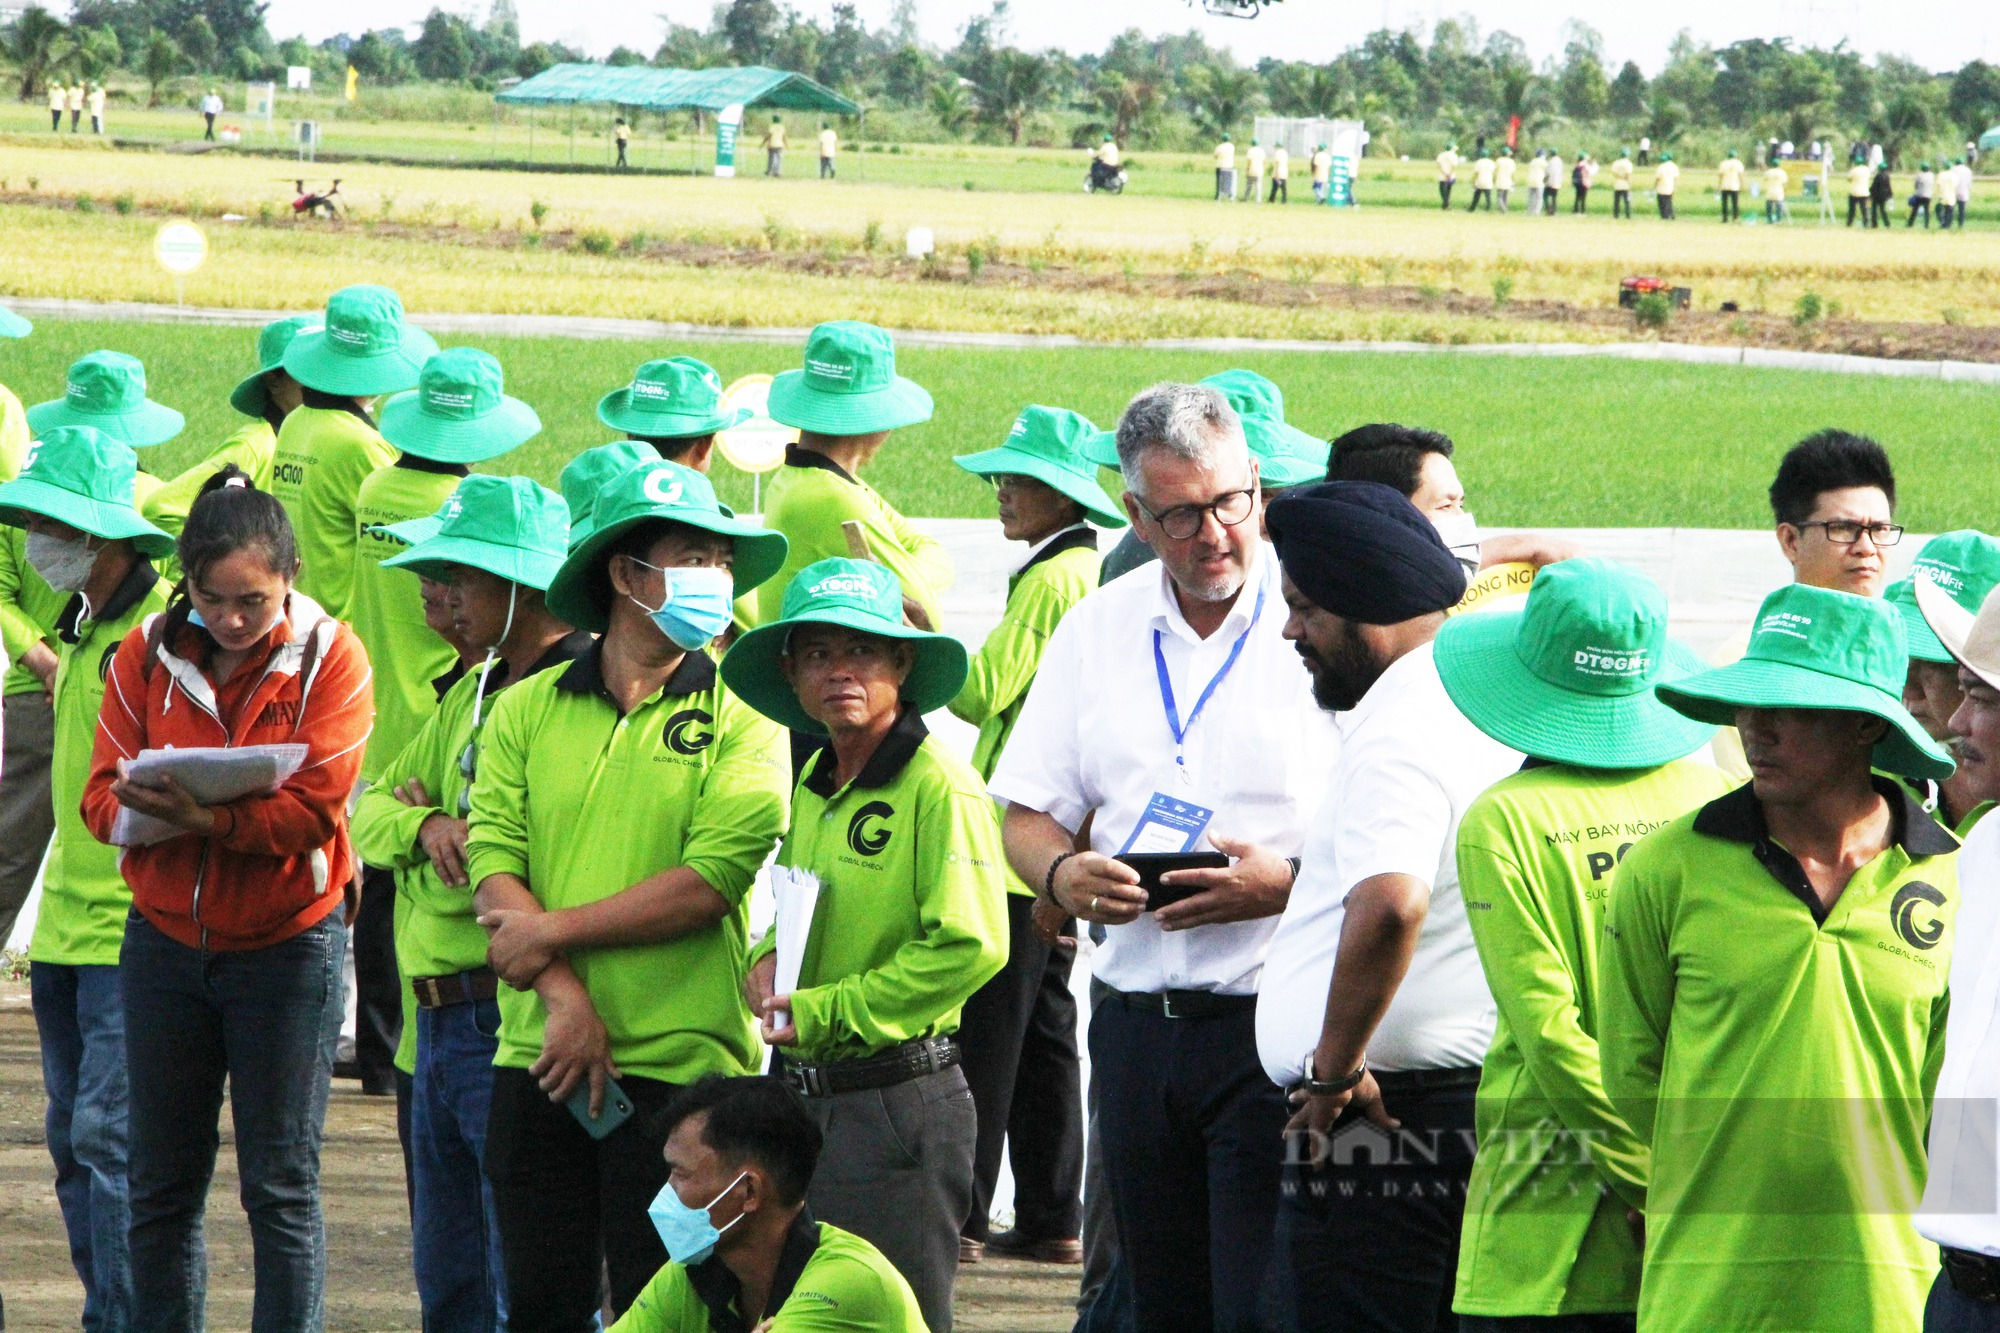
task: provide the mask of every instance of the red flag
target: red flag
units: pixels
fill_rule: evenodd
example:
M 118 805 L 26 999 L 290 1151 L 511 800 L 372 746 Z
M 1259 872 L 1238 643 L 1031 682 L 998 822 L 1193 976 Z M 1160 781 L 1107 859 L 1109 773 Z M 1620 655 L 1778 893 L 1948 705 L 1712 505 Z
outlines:
M 1517 115 L 1510 118 L 1507 134 L 1507 145 L 1511 148 L 1518 146 L 1517 138 L 1521 122 L 1520 117 Z

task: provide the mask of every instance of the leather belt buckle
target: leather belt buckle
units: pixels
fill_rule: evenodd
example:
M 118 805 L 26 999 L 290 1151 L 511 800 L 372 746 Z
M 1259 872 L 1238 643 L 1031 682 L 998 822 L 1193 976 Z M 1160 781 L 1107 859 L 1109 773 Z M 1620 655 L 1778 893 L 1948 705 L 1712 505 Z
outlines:
M 433 1009 L 442 1007 L 442 1001 L 438 991 L 437 979 L 433 977 L 419 977 L 412 980 L 412 988 L 419 1007 Z

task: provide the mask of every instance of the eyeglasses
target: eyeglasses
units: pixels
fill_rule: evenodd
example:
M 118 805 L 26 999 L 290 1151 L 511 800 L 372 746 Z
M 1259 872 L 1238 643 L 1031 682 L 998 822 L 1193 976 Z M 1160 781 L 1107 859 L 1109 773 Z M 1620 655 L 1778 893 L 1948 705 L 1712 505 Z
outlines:
M 1254 487 L 1226 492 L 1207 503 L 1176 506 L 1156 513 L 1135 493 L 1134 498 L 1140 509 L 1173 540 L 1186 540 L 1194 537 L 1200 530 L 1206 517 L 1212 513 L 1222 527 L 1234 527 L 1245 521 L 1254 512 L 1256 491 Z
M 1883 548 L 1897 545 L 1905 530 L 1903 526 L 1890 523 L 1867 523 L 1851 520 L 1807 521 L 1799 525 L 1800 529 L 1823 528 L 1830 543 L 1845 546 L 1854 545 L 1865 533 L 1876 547 Z

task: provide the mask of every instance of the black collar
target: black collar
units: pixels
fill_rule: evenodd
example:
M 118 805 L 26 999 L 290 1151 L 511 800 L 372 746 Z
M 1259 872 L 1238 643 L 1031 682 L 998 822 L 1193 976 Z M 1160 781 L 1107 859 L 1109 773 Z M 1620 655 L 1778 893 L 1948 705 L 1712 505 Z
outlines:
M 622 714 L 622 710 L 605 686 L 601 666 L 602 642 L 592 638 L 570 661 L 570 665 L 556 681 L 557 688 L 570 693 L 596 695 Z M 703 651 L 685 652 L 680 664 L 665 682 L 660 693 L 667 697 L 686 696 L 705 692 L 714 688 L 717 678 L 716 662 Z M 561 642 L 568 644 L 576 635 L 572 635 Z
M 92 620 L 99 622 L 115 620 L 121 617 L 141 600 L 160 579 L 149 558 L 139 555 L 131 568 L 102 607 L 93 609 Z M 79 640 L 84 601 L 81 592 L 71 595 L 57 621 L 56 630 L 61 641 L 73 644 Z
M 395 462 L 394 467 L 425 473 L 462 477 L 469 476 L 469 468 L 466 464 L 444 462 L 427 458 L 404 451 Z
M 685 1269 L 691 1286 L 707 1308 L 712 1333 L 749 1333 L 750 1325 L 738 1306 L 742 1286 L 736 1274 L 719 1258 L 713 1255 Z M 768 1321 L 786 1303 L 820 1243 L 820 1227 L 807 1207 L 802 1207 L 787 1231 L 761 1322 Z
M 858 788 L 881 788 L 890 785 L 902 772 L 929 734 L 921 714 L 905 703 L 901 708 L 897 720 L 879 744 L 852 785 Z M 805 788 L 824 799 L 829 799 L 836 793 L 835 780 L 837 760 L 831 745 L 827 744 L 810 762 L 802 781 Z
M 829 471 L 852 484 L 857 479 L 827 455 L 817 450 L 803 448 L 796 443 L 786 446 L 784 466 L 800 468 L 816 468 Z
M 1067 551 L 1075 549 L 1097 549 L 1098 541 L 1096 531 L 1085 524 L 1067 530 L 1049 542 L 1023 565 L 1012 578 L 1017 579 L 1033 568 Z
M 1823 924 L 1828 914 L 1795 856 L 1771 840 L 1762 806 L 1754 794 L 1754 784 L 1747 784 L 1701 807 L 1692 826 L 1697 833 L 1750 845 L 1753 855 L 1775 879 L 1810 909 L 1817 924 Z M 1888 802 L 1892 818 L 1891 840 L 1913 859 L 1957 851 L 1959 840 L 1932 818 L 1900 783 L 1880 775 L 1871 776 L 1872 787 Z
M 437 698 L 441 701 L 457 683 L 461 679 L 466 675 L 468 669 L 463 658 L 458 658 L 446 672 L 432 679 L 431 684 Z

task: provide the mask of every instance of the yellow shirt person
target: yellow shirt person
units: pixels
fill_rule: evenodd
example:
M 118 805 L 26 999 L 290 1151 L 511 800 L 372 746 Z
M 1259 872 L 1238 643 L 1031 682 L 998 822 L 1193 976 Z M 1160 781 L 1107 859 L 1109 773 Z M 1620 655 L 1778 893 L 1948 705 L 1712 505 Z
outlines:
M 1246 168 L 1248 176 L 1252 181 L 1260 181 L 1265 174 L 1266 158 L 1265 150 L 1258 144 L 1253 142 L 1246 152 Z
M 1289 155 L 1286 147 L 1282 143 L 1273 148 L 1271 163 L 1271 173 L 1273 181 L 1287 181 L 1289 176 Z
M 1679 169 L 1678 164 L 1670 160 L 1664 160 L 1655 168 L 1654 187 L 1656 195 L 1672 197 L 1676 190 Z
M 1235 147 L 1230 140 L 1225 139 L 1215 146 L 1213 153 L 1215 169 L 1219 171 L 1233 171 L 1235 167 Z
M 822 158 L 831 159 L 836 156 L 838 139 L 836 132 L 830 127 L 825 127 L 819 133 L 819 154 Z
M 1850 198 L 1864 199 L 1868 197 L 1872 171 L 1865 162 L 1857 161 L 1848 170 L 1848 193 Z
M 1622 155 L 1610 165 L 1609 170 L 1614 191 L 1630 192 L 1634 165 L 1629 157 Z
M 1439 183 L 1454 182 L 1456 178 L 1455 174 L 1457 166 L 1461 164 L 1463 160 L 1452 147 L 1448 147 L 1437 155 L 1436 161 L 1438 174 L 1437 179 Z
M 1115 140 L 1107 137 L 1096 152 L 1096 160 L 1110 168 L 1116 168 L 1120 163 L 1120 149 Z
M 1763 183 L 1766 195 L 1769 200 L 1781 203 L 1785 201 L 1788 182 L 1787 173 L 1781 165 L 1774 164 L 1763 174 Z
M 1740 159 L 1732 155 L 1721 163 L 1718 169 L 1718 189 L 1725 191 L 1741 191 L 1745 167 Z

